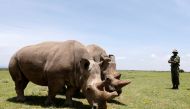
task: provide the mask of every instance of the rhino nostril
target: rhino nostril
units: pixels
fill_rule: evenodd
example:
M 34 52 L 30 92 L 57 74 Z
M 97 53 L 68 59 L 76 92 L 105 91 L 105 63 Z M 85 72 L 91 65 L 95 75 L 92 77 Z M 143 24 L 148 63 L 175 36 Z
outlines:
M 111 79 L 109 77 L 106 77 L 106 82 L 109 82 L 107 83 L 111 82 Z
M 98 105 L 97 104 L 93 104 L 92 109 L 98 109 Z
M 109 79 L 107 76 L 106 80 L 108 81 Z
M 97 107 L 95 106 L 93 106 L 92 109 L 97 109 Z
M 88 85 L 86 89 L 87 91 L 91 91 L 92 87 L 91 85 Z

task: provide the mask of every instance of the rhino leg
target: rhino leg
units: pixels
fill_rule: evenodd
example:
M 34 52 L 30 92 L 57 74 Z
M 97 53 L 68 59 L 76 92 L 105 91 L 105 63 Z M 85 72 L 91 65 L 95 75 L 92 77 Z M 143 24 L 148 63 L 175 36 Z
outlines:
M 48 81 L 48 97 L 45 102 L 45 105 L 54 105 L 55 97 L 58 92 L 59 94 L 59 91 L 63 88 L 64 84 L 64 82 L 63 81 L 59 81 L 59 79 L 51 81 Z
M 24 94 L 24 90 L 26 87 L 28 83 L 28 80 L 25 79 L 21 80 L 15 81 L 15 87 L 16 85 L 15 89 L 17 94 L 17 99 L 16 100 L 20 102 L 24 102 L 25 100 Z
M 20 69 L 20 68 L 16 59 L 13 57 L 10 62 L 9 65 L 9 71 L 12 78 L 15 83 L 15 89 L 17 96 L 16 100 L 20 102 L 26 101 L 25 100 L 24 93 L 24 89 L 25 89 L 29 81 L 28 80 L 24 75 Z
M 77 89 L 70 86 L 70 87 L 67 88 L 66 95 L 66 100 L 64 104 L 66 106 L 74 106 L 73 101 L 72 103 L 72 98 L 74 95 Z

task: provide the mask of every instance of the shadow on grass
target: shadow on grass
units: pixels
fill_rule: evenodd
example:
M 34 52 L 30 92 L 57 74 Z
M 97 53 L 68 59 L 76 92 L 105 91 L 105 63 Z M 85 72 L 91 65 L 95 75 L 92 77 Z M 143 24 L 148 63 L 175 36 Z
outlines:
M 33 106 L 37 105 L 36 106 L 48 107 L 50 106 L 46 106 L 44 103 L 47 97 L 45 96 L 24 96 L 26 97 L 26 101 L 24 102 L 18 102 L 16 101 L 16 97 L 11 98 L 7 99 L 8 102 L 21 103 L 28 105 L 35 105 Z M 81 102 L 73 100 L 73 103 L 76 105 L 71 108 L 73 109 L 89 109 L 91 108 L 90 105 L 85 105 Z M 55 99 L 55 103 L 54 107 L 59 108 L 65 108 L 64 103 L 65 99 L 59 98 L 57 98 Z
M 80 91 L 78 91 L 74 94 L 73 98 L 81 99 L 85 99 L 84 93 L 83 95 Z M 59 95 L 65 95 L 65 92 L 60 92 Z
M 180 90 L 179 89 L 167 88 L 164 89 L 176 90 Z
M 127 105 L 116 100 L 111 100 L 107 102 L 109 103 L 113 103 L 119 105 L 127 106 Z
M 166 89 L 175 90 L 172 88 L 164 88 Z
M 190 88 L 189 88 L 186 90 L 190 90 Z

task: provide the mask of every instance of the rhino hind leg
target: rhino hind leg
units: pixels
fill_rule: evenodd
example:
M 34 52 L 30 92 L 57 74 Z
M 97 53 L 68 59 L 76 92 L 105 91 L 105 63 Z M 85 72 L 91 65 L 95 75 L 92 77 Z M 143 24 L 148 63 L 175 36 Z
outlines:
M 17 95 L 17 99 L 16 100 L 20 102 L 24 102 L 25 101 L 24 90 L 26 87 L 28 83 L 28 80 L 18 80 L 20 81 L 16 81 L 15 84 L 15 88 Z
M 24 93 L 24 89 L 25 89 L 29 81 L 28 80 L 24 75 L 20 69 L 16 59 L 13 57 L 10 62 L 9 65 L 9 71 L 12 78 L 15 83 L 15 89 L 17 96 L 16 100 L 20 102 L 26 101 L 25 100 Z

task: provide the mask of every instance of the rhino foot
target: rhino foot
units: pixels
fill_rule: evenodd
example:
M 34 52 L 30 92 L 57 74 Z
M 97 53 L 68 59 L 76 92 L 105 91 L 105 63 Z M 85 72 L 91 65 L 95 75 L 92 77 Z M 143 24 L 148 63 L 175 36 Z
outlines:
M 71 101 L 66 100 L 64 103 L 64 106 L 74 107 L 76 105 Z
M 23 102 L 27 99 L 23 96 L 17 96 L 16 101 L 19 102 Z
M 55 104 L 51 99 L 47 98 L 45 102 L 45 105 L 48 106 L 54 106 Z

